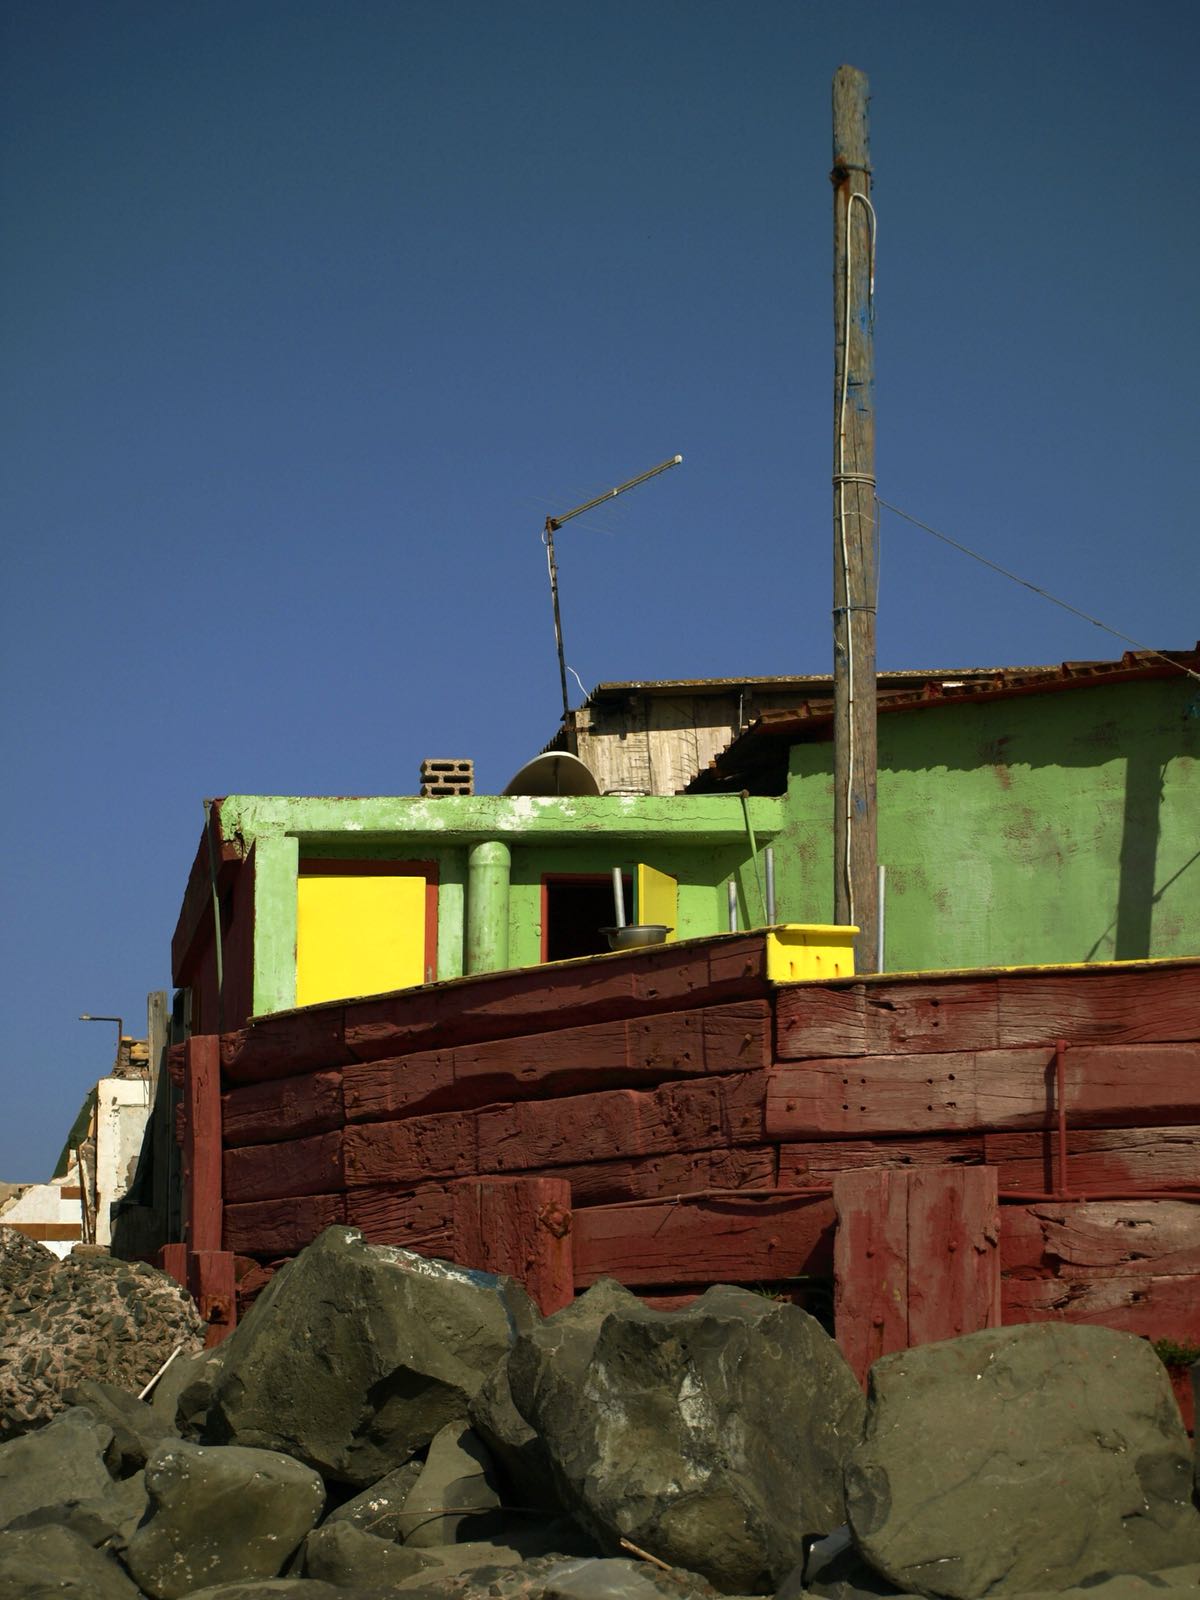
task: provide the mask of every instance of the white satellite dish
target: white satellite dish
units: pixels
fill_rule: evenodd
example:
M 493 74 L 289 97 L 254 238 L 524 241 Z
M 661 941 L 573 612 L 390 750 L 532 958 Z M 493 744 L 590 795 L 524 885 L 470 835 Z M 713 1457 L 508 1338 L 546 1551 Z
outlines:
M 534 758 L 521 767 L 502 792 L 505 796 L 555 796 L 594 797 L 600 794 L 599 785 L 594 775 L 584 762 L 569 752 L 547 752 Z

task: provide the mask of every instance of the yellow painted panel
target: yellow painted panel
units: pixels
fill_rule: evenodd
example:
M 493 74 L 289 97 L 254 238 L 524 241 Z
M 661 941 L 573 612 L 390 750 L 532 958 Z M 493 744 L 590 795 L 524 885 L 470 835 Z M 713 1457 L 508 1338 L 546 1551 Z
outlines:
M 775 983 L 820 980 L 852 976 L 854 972 L 853 938 L 859 931 L 857 926 L 785 924 L 768 929 L 766 937 L 767 979 Z
M 425 982 L 425 879 L 414 875 L 346 876 L 315 875 L 299 877 L 297 916 L 297 1006 L 380 992 Z
M 636 871 L 636 913 L 639 924 L 665 924 L 671 931 L 666 935 L 668 943 L 676 939 L 678 884 L 675 878 L 644 864 L 638 864 Z

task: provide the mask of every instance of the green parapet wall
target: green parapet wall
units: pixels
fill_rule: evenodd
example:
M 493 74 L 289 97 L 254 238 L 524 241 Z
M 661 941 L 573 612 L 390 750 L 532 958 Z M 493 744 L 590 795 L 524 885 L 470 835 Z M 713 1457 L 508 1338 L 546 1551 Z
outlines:
M 886 966 L 893 970 L 1136 959 L 1200 954 L 1200 721 L 1193 713 L 1195 685 L 1181 678 L 884 713 L 879 720 L 878 793 L 879 859 L 886 865 Z M 776 849 L 790 918 L 830 921 L 832 904 L 832 746 L 810 741 L 791 748 L 786 827 Z
M 465 972 L 468 862 L 473 848 L 496 840 L 508 846 L 512 854 L 507 961 L 517 967 L 541 960 L 541 876 L 551 872 L 601 874 L 644 861 L 679 879 L 679 937 L 723 932 L 727 926 L 726 882 L 733 876 L 739 883 L 741 926 L 763 922 L 741 798 L 722 796 L 568 798 L 475 796 L 438 798 L 388 797 L 349 798 L 228 796 L 221 805 L 222 835 L 256 851 L 253 1002 L 256 1015 L 295 1005 L 296 881 L 300 855 L 351 859 L 418 859 L 435 861 L 438 871 L 438 976 L 446 979 Z M 786 814 L 783 798 L 760 797 L 749 801 L 750 820 L 760 851 L 778 837 Z

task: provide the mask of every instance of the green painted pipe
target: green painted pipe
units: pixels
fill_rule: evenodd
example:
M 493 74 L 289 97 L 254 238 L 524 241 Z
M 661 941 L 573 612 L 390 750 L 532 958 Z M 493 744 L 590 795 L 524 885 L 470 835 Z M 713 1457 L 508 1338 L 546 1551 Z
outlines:
M 483 841 L 469 849 L 466 919 L 466 971 L 470 974 L 501 970 L 508 967 L 509 894 L 511 863 L 511 852 L 507 845 L 499 841 Z

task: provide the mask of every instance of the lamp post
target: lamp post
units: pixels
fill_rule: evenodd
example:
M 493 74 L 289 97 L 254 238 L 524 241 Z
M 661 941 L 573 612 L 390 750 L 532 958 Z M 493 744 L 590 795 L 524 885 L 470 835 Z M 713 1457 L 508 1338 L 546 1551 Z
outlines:
M 79 1015 L 79 1020 L 83 1022 L 115 1022 L 117 1026 L 117 1040 L 116 1059 L 119 1064 L 121 1041 L 123 1037 L 123 1019 L 118 1016 L 85 1014 Z

